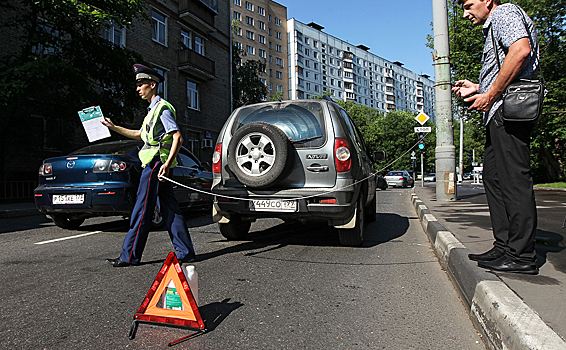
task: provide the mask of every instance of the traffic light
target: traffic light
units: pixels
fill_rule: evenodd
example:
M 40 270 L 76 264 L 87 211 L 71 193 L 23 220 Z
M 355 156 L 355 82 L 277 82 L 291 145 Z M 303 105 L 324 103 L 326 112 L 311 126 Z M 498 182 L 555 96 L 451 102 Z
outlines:
M 420 150 L 424 150 L 425 148 L 425 139 L 426 133 L 422 132 L 418 133 L 418 135 L 419 140 L 418 143 L 418 147 Z

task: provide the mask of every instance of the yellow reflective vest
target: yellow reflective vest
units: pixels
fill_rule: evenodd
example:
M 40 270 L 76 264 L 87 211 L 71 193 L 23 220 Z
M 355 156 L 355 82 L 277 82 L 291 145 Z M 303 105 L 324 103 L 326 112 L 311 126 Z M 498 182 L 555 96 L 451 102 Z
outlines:
M 142 163 L 142 167 L 145 167 L 155 156 L 159 151 L 161 160 L 164 164 L 169 156 L 172 147 L 173 137 L 172 135 L 166 133 L 160 141 L 156 141 L 155 126 L 159 117 L 164 109 L 167 108 L 171 111 L 176 120 L 176 112 L 174 107 L 168 102 L 162 99 L 149 111 L 142 124 L 141 133 L 141 139 L 144 141 L 144 145 L 138 154 L 138 156 Z M 177 161 L 173 160 L 171 167 L 177 166 Z

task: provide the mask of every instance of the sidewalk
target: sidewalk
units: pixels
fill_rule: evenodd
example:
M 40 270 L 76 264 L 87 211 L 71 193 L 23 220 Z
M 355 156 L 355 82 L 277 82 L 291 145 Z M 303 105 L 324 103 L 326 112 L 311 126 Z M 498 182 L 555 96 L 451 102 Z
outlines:
M 0 204 L 0 219 L 10 218 L 17 217 L 22 217 L 36 215 L 43 215 L 37 208 L 33 202 L 27 203 L 20 203 L 4 204 Z
M 537 257 L 540 268 L 540 274 L 535 276 L 509 273 L 492 272 L 478 267 L 476 262 L 471 261 L 466 257 L 470 253 L 481 253 L 491 249 L 493 242 L 490 218 L 485 193 L 481 185 L 458 187 L 458 200 L 454 202 L 436 202 L 436 186 L 422 187 L 416 185 L 411 198 L 422 224 L 455 286 L 469 309 L 471 317 L 483 334 L 490 349 L 566 349 L 566 275 L 562 266 L 555 267 L 547 258 L 551 254 L 557 254 L 564 249 L 564 242 L 560 240 L 566 232 L 561 232 L 560 226 L 552 232 L 539 229 L 537 233 Z M 548 248 L 549 237 L 558 242 L 559 247 Z

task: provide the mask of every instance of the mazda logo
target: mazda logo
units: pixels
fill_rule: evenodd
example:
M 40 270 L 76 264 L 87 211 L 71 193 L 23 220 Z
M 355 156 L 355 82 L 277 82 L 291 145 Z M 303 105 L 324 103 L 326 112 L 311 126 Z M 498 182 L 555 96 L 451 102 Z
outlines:
M 67 164 L 67 168 L 73 168 L 75 166 L 75 162 L 73 161 L 68 161 Z

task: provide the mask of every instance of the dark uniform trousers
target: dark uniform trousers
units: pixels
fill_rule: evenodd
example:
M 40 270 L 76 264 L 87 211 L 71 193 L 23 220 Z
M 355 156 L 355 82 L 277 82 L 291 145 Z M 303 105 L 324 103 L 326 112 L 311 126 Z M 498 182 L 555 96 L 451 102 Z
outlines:
M 484 155 L 483 178 L 495 240 L 494 245 L 499 251 L 504 251 L 506 255 L 518 262 L 536 262 L 535 244 L 534 242 L 537 223 L 537 217 L 535 197 L 533 187 L 533 181 L 530 166 L 530 134 L 535 123 L 525 122 L 503 122 L 500 114 L 500 108 L 488 124 L 486 132 L 486 143 Z
M 145 168 L 143 168 L 138 189 L 136 203 L 131 216 L 130 227 L 123 244 L 123 250 L 119 259 L 135 265 L 140 263 L 141 257 L 146 244 L 158 195 L 160 202 L 160 210 L 174 247 L 178 251 L 177 256 L 178 259 L 190 259 L 195 257 L 195 253 L 185 220 L 179 206 L 174 194 L 173 187 L 171 182 L 160 182 L 157 176 L 162 164 L 157 155 Z

